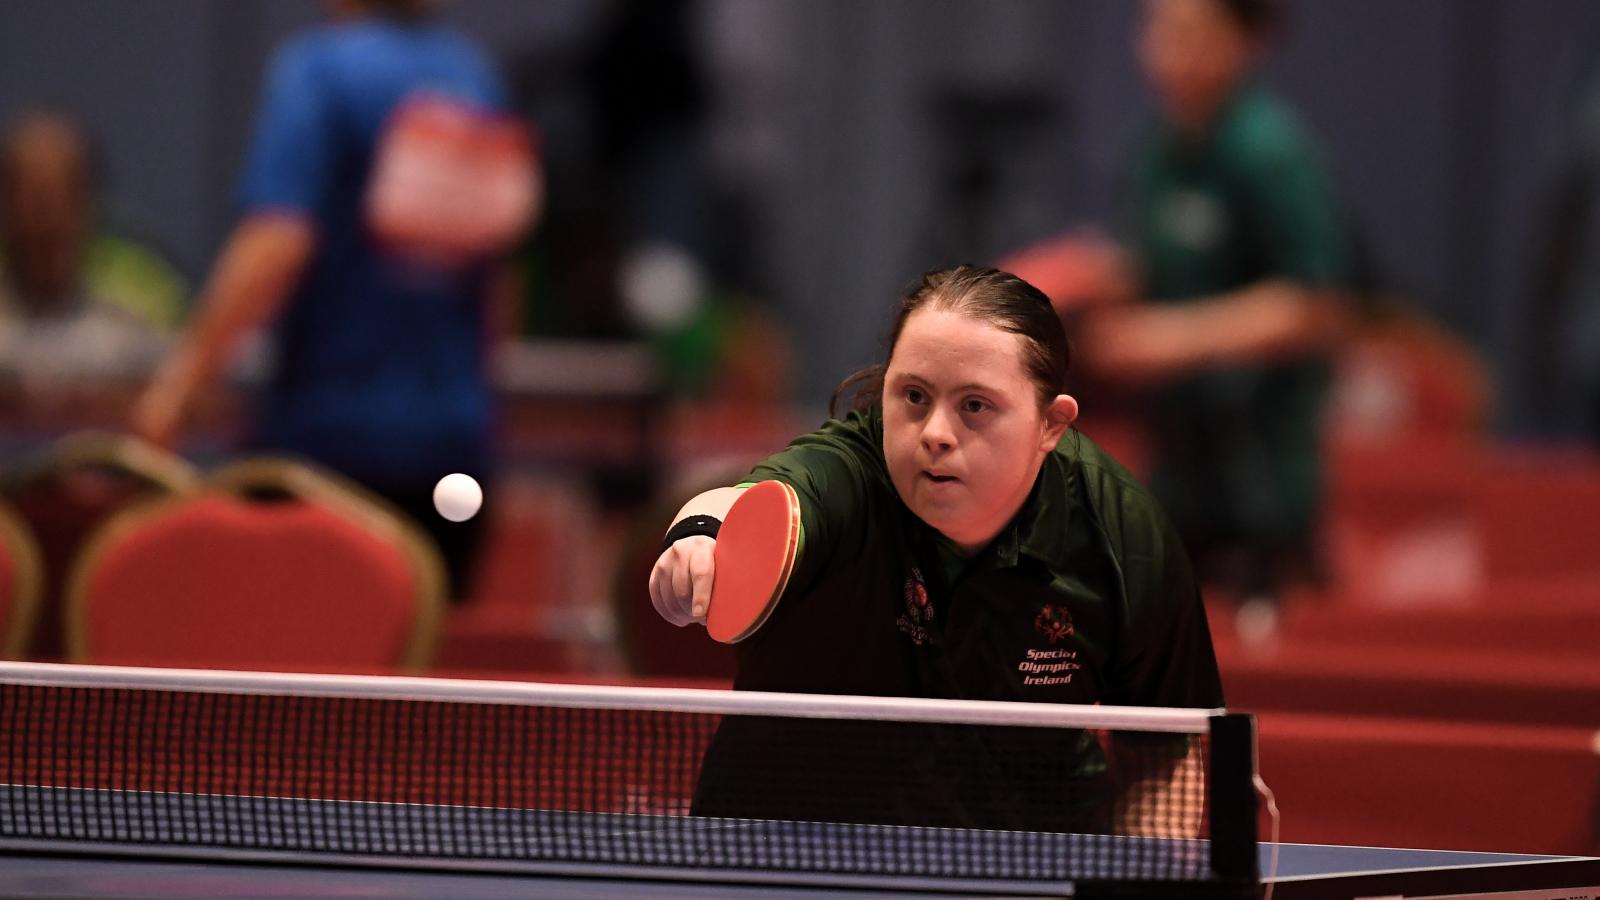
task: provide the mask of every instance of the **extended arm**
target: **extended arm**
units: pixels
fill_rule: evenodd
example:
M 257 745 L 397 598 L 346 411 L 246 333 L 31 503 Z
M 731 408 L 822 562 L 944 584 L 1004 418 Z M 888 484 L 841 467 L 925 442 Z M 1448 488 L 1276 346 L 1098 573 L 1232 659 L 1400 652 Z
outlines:
M 649 584 L 653 604 L 660 615 L 672 624 L 681 626 L 704 620 L 709 602 L 714 575 L 713 538 L 701 534 L 680 539 L 667 548 L 658 559 L 650 575 Z M 744 488 L 723 487 L 709 490 L 690 499 L 673 518 L 673 523 L 692 516 L 709 516 L 723 519 Z
M 199 314 L 135 405 L 132 426 L 137 434 L 161 446 L 172 445 L 197 395 L 212 382 L 241 337 L 276 313 L 285 302 L 315 249 L 315 240 L 311 224 L 301 216 L 263 212 L 243 220 L 230 237 L 206 289 Z

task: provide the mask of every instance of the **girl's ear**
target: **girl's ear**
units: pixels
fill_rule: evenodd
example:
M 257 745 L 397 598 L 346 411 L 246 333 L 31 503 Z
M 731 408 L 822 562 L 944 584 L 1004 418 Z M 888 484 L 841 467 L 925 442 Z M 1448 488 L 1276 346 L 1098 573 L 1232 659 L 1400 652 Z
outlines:
M 1066 430 L 1079 416 L 1079 406 L 1075 398 L 1066 394 L 1060 394 L 1054 398 L 1046 408 L 1044 418 L 1045 426 L 1042 434 L 1041 448 L 1045 453 L 1054 448 Z

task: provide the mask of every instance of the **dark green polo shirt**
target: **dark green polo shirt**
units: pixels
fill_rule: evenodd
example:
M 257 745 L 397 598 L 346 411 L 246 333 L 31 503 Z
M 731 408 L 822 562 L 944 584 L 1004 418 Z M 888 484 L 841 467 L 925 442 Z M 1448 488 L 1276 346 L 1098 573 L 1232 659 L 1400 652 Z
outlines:
M 1024 508 L 986 549 L 949 575 L 940 535 L 909 511 L 893 487 L 884 462 L 881 413 L 875 410 L 830 422 L 754 468 L 751 480 L 776 479 L 792 484 L 800 498 L 804 544 L 784 597 L 761 630 L 738 646 L 738 689 L 1060 703 L 1210 707 L 1222 706 L 1222 691 L 1203 608 L 1184 550 L 1151 496 L 1126 470 L 1080 433 L 1070 430 L 1044 463 Z M 824 785 L 808 784 L 809 759 L 769 785 L 776 757 L 815 739 L 810 726 L 728 719 L 709 755 L 700 811 L 715 814 L 1017 827 L 1084 824 L 1062 811 L 1082 810 L 1105 773 L 1106 762 L 1092 735 L 1009 728 L 982 734 L 947 728 L 939 737 L 964 748 L 954 753 L 924 753 L 936 740 L 918 729 L 902 728 L 875 753 L 856 725 L 827 738 L 836 745 L 853 744 L 854 762 Z M 838 793 L 839 778 L 849 781 L 850 809 L 815 809 L 818 795 Z M 985 797 L 986 811 L 975 814 L 956 794 Z M 1049 779 L 1066 779 L 1062 797 L 1045 788 Z M 755 806 L 724 800 L 761 794 Z
M 1247 83 L 1226 104 L 1208 132 L 1194 137 L 1161 122 L 1137 146 L 1126 187 L 1125 237 L 1136 253 L 1149 300 L 1173 304 L 1234 291 L 1266 279 L 1282 278 L 1317 287 L 1343 287 L 1349 274 L 1347 236 L 1326 166 L 1313 141 L 1291 112 L 1264 89 Z M 1325 360 L 1208 370 L 1155 393 L 1148 412 L 1157 452 L 1153 486 L 1184 535 L 1227 541 L 1262 541 L 1308 529 L 1320 491 L 1318 423 L 1327 377 Z

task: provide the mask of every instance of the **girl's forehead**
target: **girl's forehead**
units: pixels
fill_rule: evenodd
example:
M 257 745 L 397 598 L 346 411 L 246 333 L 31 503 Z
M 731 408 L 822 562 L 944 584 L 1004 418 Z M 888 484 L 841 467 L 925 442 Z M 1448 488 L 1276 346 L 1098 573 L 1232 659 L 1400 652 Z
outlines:
M 1022 337 L 989 321 L 957 310 L 923 308 L 912 313 L 904 323 L 895 349 L 896 355 L 909 344 L 918 349 L 937 349 L 943 347 L 954 351 L 971 350 L 991 350 L 1003 354 L 1020 355 Z
M 1028 384 L 1029 379 L 1023 360 L 1023 337 L 989 322 L 951 310 L 924 309 L 914 312 L 906 321 L 888 365 L 890 375 L 905 374 L 932 381 L 966 380 L 980 376 L 998 388 L 1014 383 Z

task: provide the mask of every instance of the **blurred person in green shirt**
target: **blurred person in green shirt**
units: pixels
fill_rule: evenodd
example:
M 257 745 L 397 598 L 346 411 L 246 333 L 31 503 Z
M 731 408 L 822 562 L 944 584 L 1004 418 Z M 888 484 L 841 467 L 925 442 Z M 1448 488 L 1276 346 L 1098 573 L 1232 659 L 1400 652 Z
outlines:
M 1241 601 L 1275 600 L 1291 585 L 1316 578 L 1315 527 L 1322 492 L 1321 423 L 1331 352 L 1347 329 L 1346 290 L 1350 273 L 1348 235 L 1322 155 L 1298 117 L 1256 79 L 1256 69 L 1281 25 L 1281 8 L 1272 0 L 1150 0 L 1144 8 L 1137 50 L 1160 110 L 1128 158 L 1121 229 L 1134 291 L 1144 302 L 1109 303 L 1083 319 L 1079 333 L 1086 369 L 1141 390 L 1152 455 L 1151 485 L 1173 519 L 1204 578 Z

